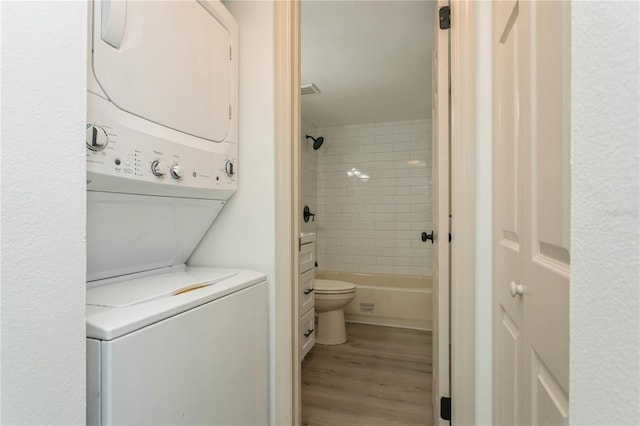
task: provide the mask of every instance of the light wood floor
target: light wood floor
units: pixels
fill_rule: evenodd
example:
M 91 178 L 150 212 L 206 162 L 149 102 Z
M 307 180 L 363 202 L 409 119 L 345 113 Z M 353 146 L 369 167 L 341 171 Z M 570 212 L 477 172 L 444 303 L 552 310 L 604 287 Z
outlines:
M 303 361 L 302 370 L 302 424 L 311 426 L 392 425 L 433 425 L 432 394 L 431 333 L 413 330 L 347 323 L 348 340 L 345 344 L 332 346 L 316 345 Z

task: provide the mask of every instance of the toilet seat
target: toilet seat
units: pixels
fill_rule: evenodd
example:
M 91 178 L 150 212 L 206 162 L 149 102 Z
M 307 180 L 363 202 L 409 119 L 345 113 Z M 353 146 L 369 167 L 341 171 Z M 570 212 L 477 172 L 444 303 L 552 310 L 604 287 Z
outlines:
M 321 279 L 316 279 L 314 283 L 314 289 L 317 294 L 346 294 L 355 292 L 356 288 L 354 284 L 342 281 Z

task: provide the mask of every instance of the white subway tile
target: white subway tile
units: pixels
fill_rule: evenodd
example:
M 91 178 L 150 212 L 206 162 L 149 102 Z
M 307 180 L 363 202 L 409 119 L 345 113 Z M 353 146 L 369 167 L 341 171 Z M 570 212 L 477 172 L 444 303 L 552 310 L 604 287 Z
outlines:
M 419 239 L 419 233 L 415 231 L 405 230 L 401 230 L 397 231 L 394 231 L 394 238 L 399 239 L 411 240 L 415 239 Z
M 359 153 L 358 146 L 351 146 L 344 144 L 336 144 L 325 147 L 326 155 L 336 155 L 355 154 Z
M 394 251 L 395 249 L 393 248 L 381 247 L 361 247 L 360 251 L 362 255 L 381 256 L 393 256 L 395 255 Z
M 382 264 L 398 266 L 412 266 L 412 258 L 407 258 L 391 256 L 385 257 L 387 256 L 379 256 L 375 258 L 377 264 Z
M 332 263 L 326 262 L 322 264 L 319 264 L 319 270 L 322 271 L 348 272 L 359 272 L 359 264 L 354 264 Z
M 359 145 L 359 153 L 372 153 L 389 152 L 393 151 L 393 144 L 387 143 L 386 144 L 382 143 L 374 143 L 376 144 L 364 145 Z
M 376 126 L 374 127 L 367 127 L 361 128 L 357 131 L 359 136 L 373 136 L 391 134 L 393 131 L 393 126 Z
M 393 146 L 393 150 L 396 151 L 414 151 L 425 150 L 426 146 L 426 144 L 422 142 L 404 142 L 400 143 L 394 143 Z
M 409 143 L 411 140 L 411 134 L 389 134 L 387 135 L 379 135 L 375 136 L 375 144 L 385 144 L 390 143 L 394 145 L 394 146 L 398 144 L 405 143 Z M 421 144 L 418 149 L 425 149 L 425 145 Z
M 317 132 L 318 136 L 323 136 L 327 140 L 342 138 L 357 136 L 358 132 L 358 128 L 352 128 L 334 127 L 332 128 L 328 128 L 320 129 L 319 128 Z
M 394 265 L 380 265 L 374 264 L 372 265 L 360 265 L 360 271 L 358 272 L 365 273 L 369 273 L 373 274 L 377 273 L 382 274 L 394 274 Z
M 376 223 L 373 221 L 355 221 L 357 222 L 353 222 L 353 225 L 354 229 L 365 230 L 371 230 L 376 229 Z
M 411 151 L 411 159 L 414 160 L 421 160 L 430 159 L 431 157 L 431 151 L 426 149 L 421 149 L 423 150 L 419 150 Z
M 414 133 L 427 132 L 431 130 L 431 126 L 425 122 L 421 124 L 408 124 L 396 126 L 393 127 L 393 133 Z
M 388 168 L 393 168 L 398 167 L 394 165 L 396 161 L 401 160 L 409 160 L 410 156 L 410 152 L 399 151 L 397 152 L 394 151 L 390 152 L 379 152 L 375 153 L 375 161 L 382 162 L 387 162 L 385 163 Z
M 411 134 L 411 141 L 416 142 L 425 142 L 428 146 L 430 150 L 432 145 L 431 141 L 432 135 L 431 130 L 430 128 L 428 132 L 420 132 Z
M 399 126 L 403 125 L 412 124 L 415 122 L 418 123 L 414 120 L 400 120 L 398 121 L 381 122 L 375 124 L 378 126 L 385 126 L 383 127 L 392 126 Z
M 395 232 L 396 231 L 390 230 L 362 230 L 364 231 L 360 231 L 360 237 L 364 238 L 383 239 L 389 239 L 394 238 Z
M 399 231 L 410 230 L 411 228 L 411 224 L 407 222 L 401 222 L 394 221 L 390 222 L 377 222 L 376 225 L 376 229 L 381 230 L 395 230 Z

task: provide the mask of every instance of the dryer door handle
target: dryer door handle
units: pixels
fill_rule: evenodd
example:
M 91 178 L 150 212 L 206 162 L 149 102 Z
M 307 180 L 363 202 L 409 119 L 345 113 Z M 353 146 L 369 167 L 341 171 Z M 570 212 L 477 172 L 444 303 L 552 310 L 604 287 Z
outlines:
M 101 5 L 101 34 L 102 40 L 118 50 L 120 48 L 123 37 L 126 15 L 126 0 L 102 0 Z

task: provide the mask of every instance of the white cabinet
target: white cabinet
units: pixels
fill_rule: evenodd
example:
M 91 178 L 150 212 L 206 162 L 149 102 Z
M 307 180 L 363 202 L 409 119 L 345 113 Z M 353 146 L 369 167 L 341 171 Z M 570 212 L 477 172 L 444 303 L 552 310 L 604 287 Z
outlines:
M 315 234 L 303 234 L 300 238 L 299 263 L 298 291 L 299 333 L 299 351 L 300 361 L 310 351 L 315 342 L 315 301 L 314 280 L 316 256 L 315 247 L 316 238 Z

